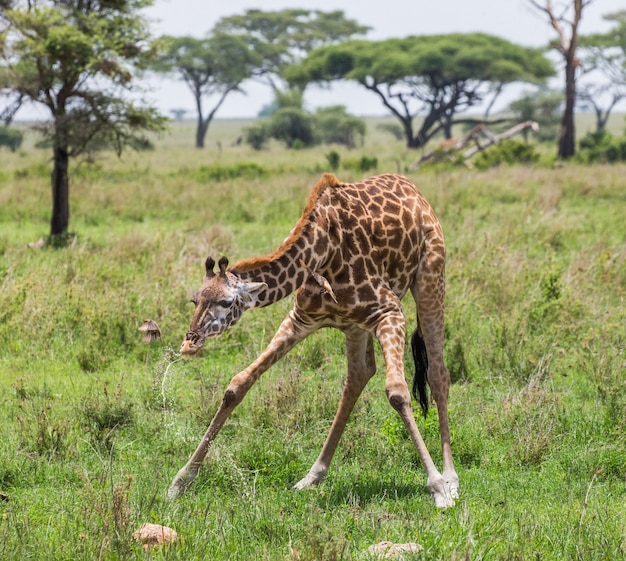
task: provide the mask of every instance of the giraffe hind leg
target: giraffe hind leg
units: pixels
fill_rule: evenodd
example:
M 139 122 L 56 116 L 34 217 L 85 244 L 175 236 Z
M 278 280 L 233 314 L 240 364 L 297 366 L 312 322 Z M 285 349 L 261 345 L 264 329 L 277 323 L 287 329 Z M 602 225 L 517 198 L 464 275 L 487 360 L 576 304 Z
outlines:
M 444 364 L 443 355 L 444 333 L 444 298 L 445 292 L 444 269 L 444 258 L 426 260 L 422 262 L 412 293 L 416 302 L 418 325 L 418 330 L 422 337 L 427 357 L 427 379 L 430 390 L 437 406 L 443 461 L 443 469 L 442 474 L 447 484 L 451 496 L 457 499 L 459 491 L 459 479 L 454 467 L 451 446 L 448 412 L 448 400 L 450 383 L 450 376 Z

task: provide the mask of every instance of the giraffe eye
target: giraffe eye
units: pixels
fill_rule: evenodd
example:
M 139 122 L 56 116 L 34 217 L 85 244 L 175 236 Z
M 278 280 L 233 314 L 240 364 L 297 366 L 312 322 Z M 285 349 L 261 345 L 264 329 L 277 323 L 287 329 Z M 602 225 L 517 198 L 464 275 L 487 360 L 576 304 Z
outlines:
M 191 298 L 190 301 L 192 303 L 196 306 L 197 306 L 198 302 L 196 297 L 195 296 Z
M 216 306 L 223 308 L 230 308 L 233 302 L 233 299 L 225 299 L 216 302 Z

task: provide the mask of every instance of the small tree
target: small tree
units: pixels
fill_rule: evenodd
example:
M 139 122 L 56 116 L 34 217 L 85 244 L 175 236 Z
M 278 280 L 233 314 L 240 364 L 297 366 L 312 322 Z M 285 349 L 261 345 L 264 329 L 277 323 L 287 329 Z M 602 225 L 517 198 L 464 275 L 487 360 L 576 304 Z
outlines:
M 366 130 L 366 124 L 364 120 L 347 113 L 345 106 L 340 105 L 320 108 L 315 112 L 315 126 L 316 136 L 321 143 L 328 144 L 334 143 L 347 146 L 349 148 L 354 148 L 358 142 L 362 144 Z
M 577 72 L 580 66 L 580 62 L 576 54 L 579 43 L 578 30 L 585 8 L 594 0 L 567 0 L 565 9 L 560 15 L 556 14 L 555 9 L 551 0 L 530 0 L 531 4 L 545 14 L 550 24 L 558 36 L 558 40 L 554 41 L 551 45 L 562 57 L 565 63 L 565 104 L 562 118 L 558 149 L 559 158 L 567 159 L 575 154 L 575 143 L 576 139 L 574 115 L 577 93 Z M 572 13 L 568 19 L 568 12 Z M 569 33 L 565 30 L 569 26 Z
M 20 148 L 23 140 L 23 133 L 19 130 L 6 126 L 0 125 L 0 147 L 5 146 L 12 152 L 18 151 L 16 150 Z
M 240 86 L 242 82 L 251 76 L 253 67 L 259 64 L 260 57 L 252 51 L 241 37 L 220 33 L 215 33 L 205 38 L 199 39 L 190 36 L 180 37 L 162 36 L 157 43 L 159 54 L 151 66 L 154 71 L 182 78 L 194 97 L 196 108 L 197 121 L 195 143 L 196 148 L 203 148 L 206 134 L 215 115 L 229 94 L 235 91 L 241 91 Z M 210 110 L 205 114 L 203 105 L 204 99 L 212 97 L 214 101 Z
M 296 107 L 282 107 L 272 114 L 270 118 L 268 130 L 271 137 L 276 139 L 285 143 L 288 148 L 302 148 L 311 146 L 315 143 L 314 128 L 314 121 L 313 116 L 301 109 Z
M 141 131 L 160 130 L 164 121 L 153 108 L 138 105 L 129 100 L 127 94 L 136 90 L 133 70 L 143 68 L 150 53 L 147 28 L 138 11 L 151 3 L 147 0 L 92 1 L 74 0 L 30 0 L 26 3 L 14 2 L 15 8 L 3 11 L 4 32 L 0 34 L 0 87 L 3 93 L 12 93 L 48 108 L 51 119 L 39 127 L 45 138 L 51 141 L 53 153 L 51 238 L 61 238 L 67 233 L 69 222 L 69 159 L 86 152 L 94 142 L 108 141 L 119 153 L 131 142 L 141 142 Z

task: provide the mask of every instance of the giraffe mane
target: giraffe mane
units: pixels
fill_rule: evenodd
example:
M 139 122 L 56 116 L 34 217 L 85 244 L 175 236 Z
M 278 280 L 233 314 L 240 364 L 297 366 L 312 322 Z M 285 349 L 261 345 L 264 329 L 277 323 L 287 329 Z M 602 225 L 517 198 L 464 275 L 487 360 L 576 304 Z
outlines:
M 237 262 L 232 266 L 231 271 L 235 272 L 247 272 L 262 267 L 279 258 L 290 249 L 299 238 L 308 222 L 310 215 L 322 194 L 328 189 L 337 187 L 343 184 L 333 174 L 329 173 L 324 173 L 311 191 L 304 209 L 301 216 L 289 235 L 276 250 L 266 255 L 245 259 Z

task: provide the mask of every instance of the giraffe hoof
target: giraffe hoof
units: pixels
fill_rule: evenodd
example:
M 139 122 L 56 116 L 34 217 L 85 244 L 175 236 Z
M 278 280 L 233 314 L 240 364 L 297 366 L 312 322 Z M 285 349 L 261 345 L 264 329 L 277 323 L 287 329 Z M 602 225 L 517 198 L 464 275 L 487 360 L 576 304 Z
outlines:
M 293 490 L 302 490 L 306 489 L 311 488 L 318 485 L 324 479 L 326 474 L 326 470 L 311 470 L 306 476 L 293 486 Z
M 315 480 L 308 475 L 307 476 L 295 484 L 293 487 L 294 490 L 303 490 L 311 488 L 317 486 L 319 482 Z
M 182 495 L 184 491 L 179 485 L 173 484 L 168 488 L 166 496 L 168 500 L 174 500 L 178 498 Z
M 449 508 L 455 505 L 454 498 L 448 487 L 448 485 L 442 476 L 437 477 L 439 478 L 429 478 L 428 485 L 429 490 L 437 508 Z
M 176 475 L 167 491 L 167 498 L 170 500 L 174 500 L 181 496 L 192 483 L 197 475 L 197 471 L 191 470 L 185 466 Z
M 458 499 L 459 497 L 459 480 L 458 475 L 454 472 L 447 474 L 444 471 L 443 476 L 445 480 L 448 491 L 453 500 Z

